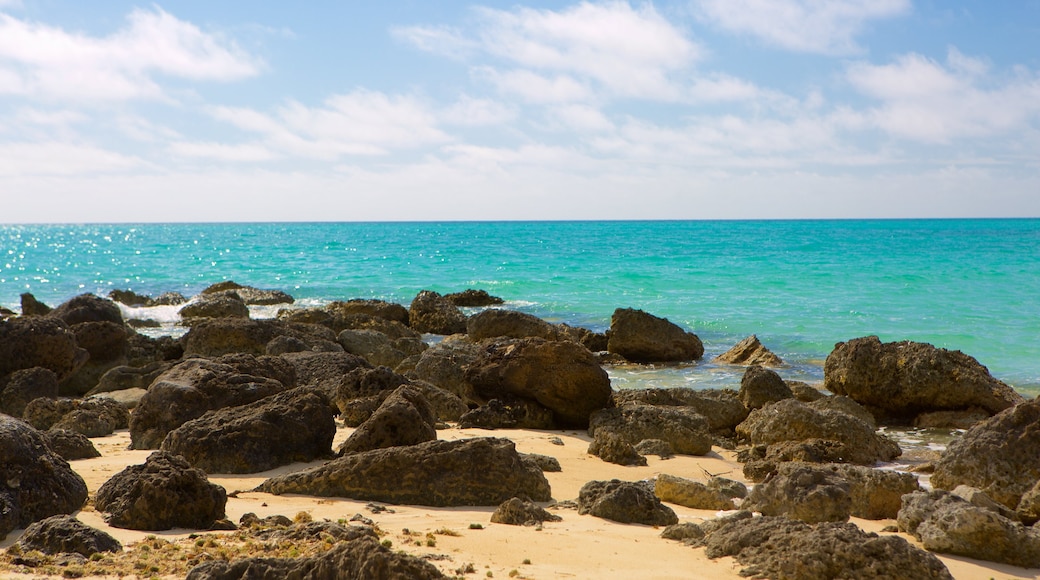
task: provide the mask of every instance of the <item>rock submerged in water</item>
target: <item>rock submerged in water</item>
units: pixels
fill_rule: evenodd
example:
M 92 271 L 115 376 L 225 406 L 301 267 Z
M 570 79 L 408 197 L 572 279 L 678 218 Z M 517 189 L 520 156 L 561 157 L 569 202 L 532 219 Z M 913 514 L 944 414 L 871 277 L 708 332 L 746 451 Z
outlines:
M 755 365 L 767 367 L 780 367 L 784 364 L 781 358 L 772 352 L 762 344 L 756 335 L 751 335 L 740 342 L 724 353 L 715 357 L 713 362 L 747 366 Z

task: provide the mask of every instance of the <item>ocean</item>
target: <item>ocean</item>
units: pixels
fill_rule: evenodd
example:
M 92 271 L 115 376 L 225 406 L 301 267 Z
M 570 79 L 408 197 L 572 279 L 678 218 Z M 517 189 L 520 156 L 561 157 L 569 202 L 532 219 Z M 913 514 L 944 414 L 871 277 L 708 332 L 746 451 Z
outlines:
M 212 283 L 230 279 L 242 284 L 287 291 L 301 307 L 354 298 L 374 298 L 407 304 L 423 288 L 445 293 L 478 287 L 503 298 L 508 306 L 556 322 L 604 330 L 615 307 L 635 307 L 668 319 L 696 333 L 705 344 L 706 356 L 697 364 L 611 371 L 617 388 L 648 386 L 738 387 L 743 369 L 710 363 L 710 359 L 752 333 L 789 364 L 778 371 L 786 378 L 822 383 L 824 360 L 837 341 L 875 334 L 885 341 L 914 340 L 963 351 L 987 366 L 994 375 L 1032 398 L 1040 392 L 1040 219 L 980 220 L 696 221 L 534 222 L 138 224 L 94 225 L 0 225 L 0 305 L 18 311 L 21 293 L 30 292 L 51 307 L 80 293 L 106 294 L 117 288 L 153 295 L 175 290 L 189 297 Z M 152 334 L 180 334 L 175 308 L 125 309 L 126 316 L 160 319 L 164 327 L 146 331 Z M 255 308 L 254 316 L 274 316 L 277 308 Z

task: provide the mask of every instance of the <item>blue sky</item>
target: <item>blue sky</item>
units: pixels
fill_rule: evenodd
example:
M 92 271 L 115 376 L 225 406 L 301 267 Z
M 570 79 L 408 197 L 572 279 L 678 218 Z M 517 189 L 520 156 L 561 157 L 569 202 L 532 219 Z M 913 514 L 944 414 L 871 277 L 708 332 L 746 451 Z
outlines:
M 1040 216 L 1040 0 L 993 2 L 918 0 L 697 0 L 654 2 L 344 2 L 264 3 L 239 1 L 154 3 L 0 0 L 0 223 L 61 222 L 527 219 L 631 219 Z

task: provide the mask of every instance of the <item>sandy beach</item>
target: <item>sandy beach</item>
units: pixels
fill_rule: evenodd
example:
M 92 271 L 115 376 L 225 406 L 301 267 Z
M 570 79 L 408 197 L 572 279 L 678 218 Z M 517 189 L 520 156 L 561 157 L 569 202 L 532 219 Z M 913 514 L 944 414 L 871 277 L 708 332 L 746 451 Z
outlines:
M 315 520 L 348 520 L 358 514 L 371 519 L 395 549 L 427 558 L 448 576 L 540 579 L 563 578 L 702 579 L 739 578 L 740 565 L 731 558 L 708 559 L 702 550 L 660 538 L 660 527 L 621 524 L 588 515 L 579 515 L 574 508 L 548 506 L 563 521 L 546 523 L 540 528 L 490 523 L 493 507 L 451 508 L 380 504 L 388 509 L 373 514 L 371 502 L 295 495 L 278 496 L 249 491 L 269 477 L 321 463 L 304 464 L 298 463 L 258 474 L 238 475 L 213 474 L 210 479 L 228 490 L 227 518 L 235 522 L 250 511 L 262 518 L 276 514 L 298 519 L 303 511 Z M 450 428 L 437 431 L 440 439 L 448 440 L 492 435 L 512 439 L 520 452 L 544 454 L 558 459 L 563 471 L 546 473 L 554 501 L 576 500 L 579 490 L 587 481 L 617 479 L 635 481 L 668 474 L 702 481 L 715 474 L 746 482 L 732 453 L 715 447 L 710 455 L 699 457 L 680 455 L 664 460 L 651 455 L 645 467 L 626 467 L 608 463 L 586 453 L 591 438 L 581 431 L 487 430 Z M 107 479 L 129 465 L 141 463 L 152 452 L 129 450 L 129 433 L 125 430 L 92 441 L 103 457 L 72 462 L 73 467 L 85 480 L 92 496 Z M 198 534 L 226 535 L 230 532 L 206 532 L 178 529 L 161 532 L 143 532 L 110 527 L 90 505 L 76 515 L 85 523 L 108 532 L 122 542 L 126 551 L 155 538 L 173 542 L 199 538 Z M 938 555 L 957 580 L 1039 578 L 1038 571 L 956 557 Z M 683 521 L 697 522 L 716 517 L 719 513 L 668 504 Z M 881 533 L 893 520 L 871 521 L 852 519 L 863 530 Z M 0 573 L 4 577 L 48 577 L 38 571 L 26 575 L 9 569 Z M 16 542 L 21 531 L 16 529 L 0 545 L 5 549 Z M 335 445 L 344 440 L 353 430 L 340 426 Z M 160 573 L 141 576 L 178 577 Z

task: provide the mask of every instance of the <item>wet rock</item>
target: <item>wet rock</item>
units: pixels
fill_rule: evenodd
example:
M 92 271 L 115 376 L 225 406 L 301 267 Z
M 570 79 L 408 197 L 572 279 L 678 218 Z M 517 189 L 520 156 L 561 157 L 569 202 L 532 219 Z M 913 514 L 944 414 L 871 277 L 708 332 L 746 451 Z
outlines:
M 493 513 L 490 522 L 512 525 L 531 526 L 547 521 L 554 522 L 563 520 L 560 516 L 551 513 L 531 501 L 527 501 L 514 497 L 500 504 Z
M 223 295 L 229 291 L 231 291 L 238 295 L 247 305 L 266 305 L 291 304 L 295 301 L 293 297 L 286 293 L 278 290 L 263 290 L 248 286 L 241 285 L 232 281 L 219 282 L 208 287 L 201 292 L 201 296 L 214 295 Z
M 208 411 L 200 417 L 186 422 L 169 433 L 161 444 L 161 450 L 183 457 L 192 465 L 210 473 L 255 473 L 295 462 L 306 462 L 333 456 L 331 448 L 336 428 L 331 408 L 325 396 L 313 388 L 301 387 L 266 397 L 253 403 Z
M 515 397 L 504 397 L 489 400 L 487 404 L 471 410 L 467 410 L 458 420 L 460 428 L 509 429 L 552 429 L 555 425 L 552 411 L 534 401 Z
M 0 376 L 0 412 L 16 417 L 22 417 L 26 407 L 31 401 L 37 398 L 42 398 L 56 399 L 58 395 L 58 384 L 57 375 L 49 369 L 38 367 L 19 370 L 11 374 L 5 379 Z
M 623 437 L 608 430 L 601 430 L 594 438 L 588 449 L 588 454 L 597 456 L 607 462 L 625 466 L 644 466 L 648 464 L 647 459 L 636 451 L 635 447 Z
M 837 344 L 826 360 L 824 388 L 836 394 L 847 396 L 866 406 L 881 417 L 908 422 L 921 413 L 948 410 L 961 410 L 976 407 L 994 414 L 1025 400 L 1007 385 L 992 377 L 987 369 L 972 357 L 960 352 L 937 348 L 929 344 L 906 341 L 902 342 L 883 343 L 874 335 Z
M 703 357 L 703 345 L 697 336 L 664 319 L 639 310 L 620 308 L 613 313 L 608 338 L 608 351 L 622 356 L 629 361 L 644 363 L 690 361 Z
M 409 308 L 409 326 L 417 332 L 447 335 L 466 332 L 466 316 L 450 301 L 433 291 L 422 290 L 413 300 Z
M 73 471 L 68 462 L 50 449 L 43 435 L 27 423 L 5 415 L 0 415 L 0 540 L 15 528 L 23 528 L 31 523 L 53 515 L 68 514 L 80 509 L 87 500 L 87 488 L 83 478 Z
M 100 457 L 101 455 L 87 436 L 80 433 L 61 429 L 47 431 L 42 433 L 50 448 L 56 453 L 68 461 Z
M 709 424 L 707 420 L 692 409 L 684 407 L 662 407 L 646 405 L 629 405 L 624 407 L 599 410 L 591 416 L 588 435 L 599 438 L 601 430 L 616 435 L 632 445 L 646 439 L 658 439 L 668 442 L 676 453 L 695 455 L 705 455 L 711 451 L 712 440 L 708 432 Z
M 760 342 L 756 335 L 751 335 L 738 343 L 726 352 L 713 358 L 713 362 L 747 366 L 755 365 L 767 367 L 779 367 L 783 365 L 783 361 Z
M 471 339 L 475 341 L 501 337 L 516 338 L 538 337 L 548 340 L 560 340 L 559 332 L 555 326 L 535 316 L 514 310 L 494 309 L 488 309 L 473 315 L 467 321 L 467 332 Z
M 612 392 L 609 378 L 590 351 L 579 345 L 568 341 L 548 341 L 537 338 L 504 339 L 485 342 L 476 361 L 468 366 L 464 376 L 478 393 L 489 399 L 510 395 L 534 400 L 553 411 L 557 424 L 563 427 L 583 428 L 588 425 L 590 414 L 607 406 Z
M 208 529 L 217 521 L 225 518 L 226 493 L 223 487 L 208 482 L 205 472 L 192 467 L 181 457 L 161 451 L 150 454 L 144 464 L 130 466 L 113 476 L 98 489 L 95 505 L 98 510 L 106 513 L 106 522 L 114 527 L 129 529 L 157 531 L 175 528 Z
M 400 386 L 385 399 L 368 420 L 361 424 L 338 448 L 338 454 L 343 455 L 388 447 L 412 445 L 437 439 L 435 427 L 436 418 L 428 403 L 419 390 L 409 386 Z
M 430 506 L 497 505 L 514 496 L 539 501 L 549 501 L 551 494 L 549 484 L 540 470 L 518 454 L 512 441 L 495 438 L 477 438 L 455 441 L 432 441 L 411 446 L 386 448 L 343 456 L 318 467 L 269 479 L 258 487 L 257 491 L 278 494 L 293 493 Z
M 627 482 L 614 479 L 609 481 L 592 481 L 585 484 L 579 492 L 578 507 L 580 515 L 589 514 L 598 517 L 622 523 L 637 523 L 658 526 L 665 526 L 677 523 L 678 519 L 673 510 L 663 504 L 654 494 L 651 485 L 645 482 Z
M 970 429 L 961 437 L 953 441 L 935 464 L 931 482 L 935 488 L 950 490 L 962 484 L 978 488 L 998 502 L 1011 509 L 1015 509 L 1023 497 L 1040 479 L 1040 440 L 1040 402 L 1028 401 L 1002 412 Z
M 486 290 L 468 289 L 461 292 L 447 294 L 443 297 L 457 306 L 462 307 L 481 307 L 499 305 L 504 304 L 504 299 L 490 295 Z
M 336 337 L 333 331 L 321 325 L 294 323 L 289 323 L 278 320 L 256 320 L 241 318 L 212 318 L 193 323 L 190 330 L 182 339 L 185 356 L 197 355 L 215 357 L 233 353 L 260 355 L 265 354 L 267 343 L 279 336 L 290 336 L 300 339 L 310 348 L 323 343 L 336 343 Z
M 101 552 L 121 552 L 123 548 L 119 541 L 107 533 L 84 524 L 71 515 L 55 515 L 33 523 L 28 527 L 18 541 L 18 545 L 22 552 L 36 550 L 45 554 L 76 553 L 88 557 Z
M 741 402 L 749 409 L 757 409 L 773 402 L 794 397 L 793 393 L 780 376 L 773 371 L 757 365 L 750 365 L 742 377 L 739 395 Z
M 718 483 L 713 484 L 714 478 L 706 484 L 701 482 L 666 474 L 661 474 L 655 479 L 654 494 L 663 501 L 694 509 L 713 510 L 734 510 L 733 498 L 725 490 L 720 488 Z
M 55 373 L 59 382 L 63 381 L 81 368 L 88 361 L 89 353 L 77 345 L 75 335 L 67 324 L 59 318 L 31 316 L 0 320 L 0 377 L 19 370 L 40 367 L 48 369 Z

